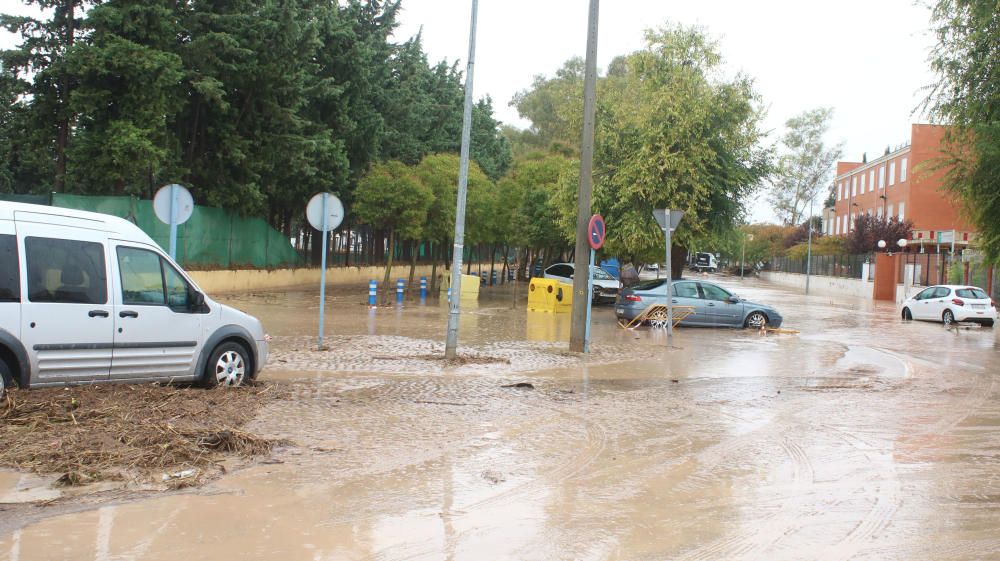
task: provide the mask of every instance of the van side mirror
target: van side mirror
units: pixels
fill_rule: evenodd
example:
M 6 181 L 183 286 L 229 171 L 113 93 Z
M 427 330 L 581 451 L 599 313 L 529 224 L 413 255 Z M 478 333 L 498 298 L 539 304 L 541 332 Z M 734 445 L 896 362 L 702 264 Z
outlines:
M 198 291 L 192 291 L 190 298 L 190 304 L 192 309 L 201 309 L 205 304 L 205 298 L 204 294 Z

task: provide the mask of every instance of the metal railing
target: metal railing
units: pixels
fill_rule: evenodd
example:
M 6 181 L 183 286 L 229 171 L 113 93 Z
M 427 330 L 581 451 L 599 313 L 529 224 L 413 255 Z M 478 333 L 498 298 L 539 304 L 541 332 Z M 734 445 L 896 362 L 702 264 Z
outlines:
M 871 261 L 870 255 L 859 254 L 861 255 L 822 255 L 812 256 L 810 271 L 812 275 L 828 276 L 844 278 L 862 278 L 863 264 Z M 775 257 L 771 262 L 771 270 L 790 273 L 807 274 L 807 258 L 796 259 L 784 257 Z M 874 271 L 874 265 L 869 270 Z

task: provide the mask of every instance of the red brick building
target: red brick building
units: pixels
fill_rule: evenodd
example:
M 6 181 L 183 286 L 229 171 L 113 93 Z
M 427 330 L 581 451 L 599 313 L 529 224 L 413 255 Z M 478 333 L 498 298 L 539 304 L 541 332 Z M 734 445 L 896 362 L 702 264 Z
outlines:
M 864 213 L 880 217 L 908 219 L 913 221 L 914 226 L 910 242 L 912 250 L 934 252 L 950 250 L 953 234 L 956 250 L 965 248 L 974 243 L 974 231 L 962 214 L 958 202 L 941 187 L 945 170 L 935 170 L 936 159 L 942 155 L 941 149 L 946 127 L 915 123 L 911 128 L 910 143 L 868 162 L 838 162 L 835 183 L 835 204 L 832 214 L 828 209 L 826 231 L 832 235 L 847 235 L 853 226 L 854 218 Z

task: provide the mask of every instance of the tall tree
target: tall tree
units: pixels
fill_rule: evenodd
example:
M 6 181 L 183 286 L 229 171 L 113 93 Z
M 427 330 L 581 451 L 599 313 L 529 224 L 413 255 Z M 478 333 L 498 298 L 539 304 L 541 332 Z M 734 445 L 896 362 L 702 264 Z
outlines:
M 1000 7 L 995 0 L 938 0 L 932 11 L 932 21 L 938 41 L 930 57 L 932 69 L 936 72 L 938 80 L 930 89 L 926 105 L 937 118 L 953 127 L 946 135 L 946 154 L 938 165 L 948 168 L 945 186 L 958 196 L 979 231 L 979 245 L 992 260 L 1000 259 L 1000 137 L 1000 48 Z
M 779 156 L 776 169 L 771 181 L 769 199 L 778 218 L 786 225 L 798 225 L 811 201 L 821 194 L 828 182 L 835 163 L 842 155 L 842 143 L 828 147 L 823 139 L 828 132 L 833 113 L 833 108 L 819 108 L 806 111 L 786 121 L 786 131 L 781 140 L 782 152 Z
M 397 160 L 376 164 L 359 183 L 353 210 L 360 220 L 373 227 L 386 232 L 388 240 L 383 284 L 387 294 L 397 240 L 417 240 L 421 237 L 429 208 L 433 200 L 433 194 L 429 188 L 416 179 L 412 169 Z
M 81 21 L 86 8 L 94 3 L 86 0 L 25 0 L 26 4 L 35 6 L 44 12 L 48 19 L 0 14 L 0 26 L 20 36 L 21 42 L 16 48 L 0 52 L 0 66 L 3 72 L 23 81 L 30 77 L 30 84 L 24 81 L 25 93 L 31 97 L 27 118 L 31 121 L 29 146 L 34 150 L 47 152 L 49 156 L 33 157 L 35 165 L 48 167 L 42 174 L 51 178 L 51 190 L 62 191 L 65 186 L 67 166 L 67 152 L 76 116 L 69 105 L 74 85 L 66 60 L 81 34 Z

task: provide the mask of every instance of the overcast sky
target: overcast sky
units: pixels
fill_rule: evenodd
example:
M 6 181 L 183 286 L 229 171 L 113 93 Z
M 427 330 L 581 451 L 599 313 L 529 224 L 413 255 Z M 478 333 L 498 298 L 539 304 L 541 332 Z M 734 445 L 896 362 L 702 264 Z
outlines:
M 832 143 L 844 142 L 845 159 L 860 161 L 863 151 L 873 157 L 908 140 L 910 123 L 927 121 L 915 110 L 923 97 L 922 89 L 933 81 L 926 59 L 934 38 L 928 31 L 929 9 L 913 0 L 842 0 L 833 3 L 810 0 L 605 0 L 601 5 L 597 64 L 604 69 L 613 57 L 642 48 L 642 30 L 671 21 L 688 25 L 698 24 L 718 40 L 730 74 L 741 71 L 753 77 L 768 109 L 766 128 L 775 142 L 782 133 L 785 120 L 805 110 L 822 106 L 834 107 L 833 125 L 827 140 Z M 529 87 L 535 74 L 552 75 L 568 58 L 585 55 L 588 0 L 480 0 L 475 88 L 476 97 L 491 95 L 499 119 L 523 128 L 528 125 L 508 103 L 516 92 Z M 423 29 L 423 44 L 433 64 L 442 59 L 460 61 L 463 72 L 467 55 L 471 0 L 403 0 L 397 39 L 402 41 Z M 753 220 L 772 221 L 773 215 L 763 199 L 752 205 Z M 26 13 L 23 3 L 3 0 L 3 11 Z M 0 33 L 0 47 L 15 43 L 9 34 Z
M 923 98 L 922 89 L 933 80 L 926 61 L 934 37 L 929 33 L 929 9 L 910 0 L 842 0 L 834 3 L 811 0 L 687 0 L 606 0 L 601 3 L 597 64 L 604 69 L 613 57 L 642 48 L 643 30 L 670 21 L 687 25 L 698 24 L 718 40 L 730 73 L 741 71 L 753 77 L 768 109 L 766 128 L 775 142 L 782 133 L 785 120 L 805 110 L 822 106 L 835 108 L 829 143 L 844 142 L 844 159 L 860 161 L 863 151 L 871 157 L 881 155 L 887 145 L 896 146 L 909 140 L 909 124 L 927 120 L 913 111 Z M 528 125 L 508 103 L 516 92 L 529 87 L 535 74 L 552 75 L 569 57 L 585 55 L 589 0 L 480 0 L 475 73 L 475 96 L 491 95 L 500 120 L 523 127 Z M 432 60 L 461 60 L 463 71 L 467 55 L 471 0 L 403 0 L 397 39 L 404 39 L 423 29 L 423 45 Z M 763 221 L 774 219 L 766 202 L 753 204 L 753 219 Z

